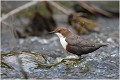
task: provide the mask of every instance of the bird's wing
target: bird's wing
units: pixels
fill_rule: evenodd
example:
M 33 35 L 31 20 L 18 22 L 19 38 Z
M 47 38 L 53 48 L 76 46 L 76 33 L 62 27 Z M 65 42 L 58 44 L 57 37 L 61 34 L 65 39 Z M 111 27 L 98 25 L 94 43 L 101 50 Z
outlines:
M 77 36 L 73 37 L 66 38 L 66 42 L 70 45 L 73 46 L 86 47 L 95 47 L 95 45 L 96 43 L 89 41 L 86 40 L 81 38 L 80 37 L 76 35 Z

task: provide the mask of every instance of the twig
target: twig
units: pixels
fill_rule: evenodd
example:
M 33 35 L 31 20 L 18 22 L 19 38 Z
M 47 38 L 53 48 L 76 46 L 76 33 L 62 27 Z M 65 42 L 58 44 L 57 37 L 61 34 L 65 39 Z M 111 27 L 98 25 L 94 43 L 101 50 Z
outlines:
M 94 5 L 90 5 L 83 1 L 81 2 L 79 2 L 79 7 L 82 7 L 87 10 L 93 14 L 99 13 L 100 14 L 110 17 L 112 16 L 112 14 Z
M 67 15 L 69 15 L 74 12 L 72 11 L 64 8 L 64 7 L 57 3 L 52 1 L 48 1 L 49 3 L 50 4 L 62 12 Z
M 0 22 L 2 23 L 11 29 L 11 33 L 14 34 L 15 39 L 18 39 L 18 37 L 15 30 L 12 25 L 11 25 L 4 21 Z
M 21 72 L 24 79 L 28 79 L 28 76 L 26 71 L 24 71 L 24 69 L 22 65 L 22 60 L 19 58 L 19 54 L 16 54 L 16 59 L 20 68 L 20 72 Z M 3 21 L 2 22 L 2 23 L 9 27 L 10 27 L 11 31 L 14 35 L 17 40 L 18 38 L 16 31 L 15 33 L 15 28 L 13 28 L 13 26 Z M 11 55 L 12 55 L 12 54 L 11 53 Z
M 24 79 L 28 79 L 29 78 L 26 71 L 24 69 L 22 64 L 22 60 L 19 58 L 19 54 L 17 54 L 16 57 L 16 59 L 20 68 L 20 72 L 21 72 Z
M 29 7 L 38 3 L 37 1 L 31 1 L 33 2 L 29 2 L 24 5 L 17 8 L 11 11 L 7 14 L 0 18 L 0 22 L 8 18 L 8 17 L 13 15 Z

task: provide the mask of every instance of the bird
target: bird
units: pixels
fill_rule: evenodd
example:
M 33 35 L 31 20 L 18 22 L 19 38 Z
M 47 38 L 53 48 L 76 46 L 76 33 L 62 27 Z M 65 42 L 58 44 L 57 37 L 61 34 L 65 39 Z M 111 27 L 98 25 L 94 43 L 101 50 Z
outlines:
M 60 41 L 61 44 L 64 49 L 69 52 L 78 56 L 79 56 L 93 52 L 100 48 L 108 45 L 108 43 L 97 43 L 90 41 L 87 40 L 78 35 L 73 33 L 68 29 L 64 27 L 57 27 L 56 29 L 49 33 L 54 33 L 59 37 Z

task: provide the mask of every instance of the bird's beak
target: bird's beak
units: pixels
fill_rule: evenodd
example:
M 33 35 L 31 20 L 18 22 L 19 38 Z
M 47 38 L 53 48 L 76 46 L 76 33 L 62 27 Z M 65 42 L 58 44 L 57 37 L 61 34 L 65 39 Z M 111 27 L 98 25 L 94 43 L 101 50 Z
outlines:
M 55 33 L 55 31 L 51 31 L 53 32 L 49 32 L 50 34 Z

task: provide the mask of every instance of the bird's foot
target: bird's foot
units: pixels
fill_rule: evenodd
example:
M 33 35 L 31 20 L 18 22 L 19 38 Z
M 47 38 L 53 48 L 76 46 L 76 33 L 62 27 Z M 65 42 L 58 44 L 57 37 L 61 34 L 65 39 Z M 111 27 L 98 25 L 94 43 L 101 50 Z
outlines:
M 61 61 L 68 61 L 66 60 L 71 61 L 79 61 L 79 59 L 73 58 L 67 58 L 69 59 L 64 59 Z
M 85 57 L 81 57 L 81 56 L 78 58 L 71 58 L 61 60 L 63 61 L 68 61 L 66 60 L 71 61 L 81 61 L 85 59 Z

